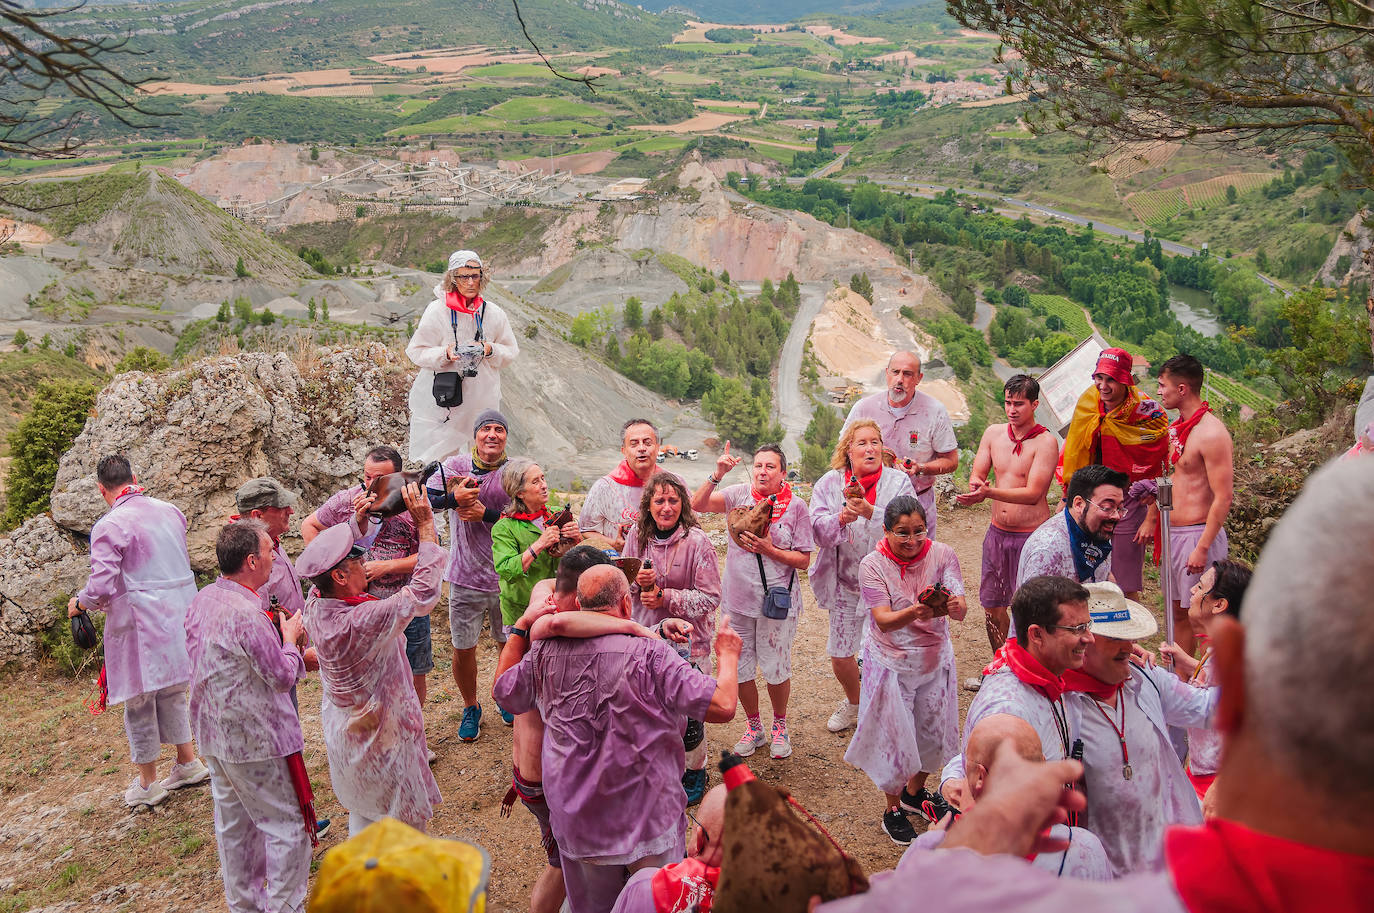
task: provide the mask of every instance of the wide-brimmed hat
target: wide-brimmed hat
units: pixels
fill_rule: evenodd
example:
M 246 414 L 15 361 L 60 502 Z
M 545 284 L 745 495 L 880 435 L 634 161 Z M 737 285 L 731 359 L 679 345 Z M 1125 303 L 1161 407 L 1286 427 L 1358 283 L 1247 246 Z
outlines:
M 1123 640 L 1140 640 L 1158 632 L 1158 624 L 1153 614 L 1144 606 L 1127 598 L 1117 584 L 1109 582 L 1084 584 L 1089 593 L 1088 607 L 1094 635 Z

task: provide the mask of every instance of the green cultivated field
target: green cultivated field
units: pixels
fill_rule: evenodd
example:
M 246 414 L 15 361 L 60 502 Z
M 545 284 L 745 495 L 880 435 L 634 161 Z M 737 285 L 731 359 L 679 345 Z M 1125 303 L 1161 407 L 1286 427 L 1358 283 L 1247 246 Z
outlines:
M 1063 331 L 1073 336 L 1075 340 L 1082 340 L 1091 335 L 1092 329 L 1083 312 L 1083 308 L 1066 297 L 1057 295 L 1031 294 L 1030 299 L 1032 306 L 1044 307 L 1046 313 L 1058 316 L 1063 322 L 1064 327 Z
M 539 64 L 511 63 L 501 63 L 463 70 L 464 75 L 474 78 L 511 79 L 544 78 L 556 78 L 547 68 Z
M 604 110 L 572 99 L 535 96 L 525 96 L 510 99 L 487 110 L 484 114 L 513 122 L 519 122 L 544 118 L 555 118 L 563 120 L 603 117 L 608 113 Z

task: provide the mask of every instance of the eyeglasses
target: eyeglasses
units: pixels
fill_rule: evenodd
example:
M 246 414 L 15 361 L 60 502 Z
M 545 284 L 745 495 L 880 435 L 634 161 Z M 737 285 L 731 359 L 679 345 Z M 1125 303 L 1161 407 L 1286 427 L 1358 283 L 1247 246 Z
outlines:
M 1127 511 L 1124 505 L 1115 504 L 1110 502 L 1101 504 L 1088 500 L 1088 503 L 1109 516 L 1119 517 L 1124 516 Z
M 464 282 L 473 282 L 480 281 L 482 274 L 480 273 L 459 273 L 454 276 L 455 281 Z
M 1092 621 L 1081 623 L 1081 624 L 1070 626 L 1055 624 L 1045 625 L 1044 628 L 1048 631 L 1052 632 L 1056 630 L 1060 630 L 1069 632 L 1076 637 L 1090 632 L 1092 628 Z

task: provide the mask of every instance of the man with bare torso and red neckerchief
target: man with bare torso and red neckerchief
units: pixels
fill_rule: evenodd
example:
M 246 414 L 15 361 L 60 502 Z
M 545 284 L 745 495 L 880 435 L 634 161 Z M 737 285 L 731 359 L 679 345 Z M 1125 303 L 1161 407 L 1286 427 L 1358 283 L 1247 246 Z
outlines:
M 1228 555 L 1228 539 L 1223 525 L 1233 500 L 1233 444 L 1227 428 L 1200 397 L 1205 370 L 1195 357 L 1184 354 L 1166 360 L 1160 368 L 1158 393 L 1163 406 L 1179 411 L 1179 418 L 1169 425 L 1168 463 L 1172 468 L 1173 496 L 1170 530 L 1171 568 L 1161 570 L 1171 575 L 1171 610 L 1175 615 L 1175 643 L 1191 656 L 1196 646 L 1196 636 L 1188 615 L 1190 591 L 1205 570 Z
M 1004 408 L 1009 422 L 989 426 L 984 432 L 971 471 L 969 492 L 955 496 L 958 503 L 968 507 L 986 499 L 993 501 L 990 527 L 984 540 L 979 601 L 985 612 L 988 640 L 994 653 L 1008 637 L 1009 608 L 1015 588 L 1022 547 L 1031 534 L 1052 515 L 1046 498 L 1058 458 L 1058 441 L 1034 420 L 1040 389 L 1036 381 L 1025 374 L 1011 377 L 1004 386 Z M 979 680 L 971 679 L 965 686 L 975 691 Z M 990 468 L 994 474 L 995 485 L 987 483 Z

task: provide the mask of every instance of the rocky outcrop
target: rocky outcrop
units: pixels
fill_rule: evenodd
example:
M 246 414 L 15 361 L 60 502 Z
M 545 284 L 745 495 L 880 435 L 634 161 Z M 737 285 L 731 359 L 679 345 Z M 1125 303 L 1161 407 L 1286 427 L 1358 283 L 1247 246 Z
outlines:
M 1371 278 L 1371 265 L 1365 258 L 1374 240 L 1374 230 L 1370 229 L 1374 221 L 1374 211 L 1362 209 L 1352 217 L 1338 236 L 1329 254 L 1318 273 L 1320 279 L 1327 284 L 1339 286 Z
M 36 659 L 42 633 L 53 624 L 58 609 L 85 580 L 90 571 L 85 544 L 55 523 L 51 516 L 45 514 L 32 518 L 15 530 L 0 539 L 0 666 L 11 662 L 30 663 Z
M 336 490 L 356 482 L 365 451 L 377 444 L 390 443 L 404 451 L 408 431 L 405 398 L 411 378 L 390 348 L 374 344 L 335 352 L 299 367 L 286 353 L 249 353 L 203 360 L 183 370 L 155 376 L 133 373 L 118 376 L 99 396 L 95 413 L 61 462 L 52 498 L 52 516 L 63 528 L 86 535 L 106 507 L 95 486 L 94 468 L 102 454 L 126 453 L 149 493 L 178 505 L 189 521 L 188 541 L 193 565 L 204 572 L 214 568 L 213 541 L 223 519 L 234 512 L 233 492 L 245 479 L 273 475 L 301 495 L 303 505 L 317 505 Z

